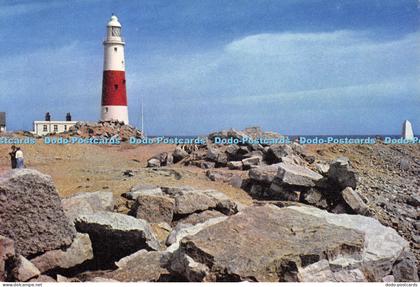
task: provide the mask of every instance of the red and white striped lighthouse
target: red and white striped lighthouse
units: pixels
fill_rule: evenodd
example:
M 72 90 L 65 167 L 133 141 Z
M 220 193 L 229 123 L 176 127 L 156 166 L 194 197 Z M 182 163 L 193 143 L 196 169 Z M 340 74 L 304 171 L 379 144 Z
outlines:
M 126 89 L 125 69 L 124 52 L 124 47 L 125 43 L 121 35 L 121 25 L 115 15 L 113 15 L 107 25 L 107 33 L 106 38 L 103 43 L 104 47 L 104 67 L 103 76 L 102 97 L 101 118 L 103 121 L 116 120 L 122 121 L 126 124 L 128 124 L 128 111 Z

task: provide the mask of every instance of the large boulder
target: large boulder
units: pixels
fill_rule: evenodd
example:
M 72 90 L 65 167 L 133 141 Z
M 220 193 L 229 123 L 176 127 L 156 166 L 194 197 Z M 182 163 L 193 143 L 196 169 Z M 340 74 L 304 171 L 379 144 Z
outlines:
M 287 208 L 281 208 L 271 205 L 249 207 L 221 222 L 203 229 L 194 235 L 190 235 L 182 240 L 178 252 L 173 260 L 180 261 L 179 257 L 188 256 L 198 263 L 204 264 L 210 269 L 202 281 L 241 281 L 245 280 L 256 281 L 296 281 L 297 268 L 314 263 L 326 257 L 332 259 L 345 253 L 348 258 L 360 259 L 364 241 L 361 233 L 332 225 L 315 217 L 305 215 Z
M 364 234 L 364 239 L 365 243 L 361 260 L 356 261 L 336 259 L 329 263 L 337 268 L 338 267 L 348 268 L 350 266 L 358 268 L 362 270 L 369 281 L 382 281 L 382 278 L 391 273 L 394 265 L 400 262 L 406 262 L 404 256 L 402 259 L 400 254 L 412 254 L 409 251 L 409 243 L 404 239 L 392 228 L 383 226 L 376 219 L 359 215 L 339 214 L 333 214 L 316 208 L 308 207 L 290 207 L 290 209 L 296 210 L 303 214 L 310 215 L 316 217 L 320 220 L 325 220 L 329 223 L 338 227 L 342 227 L 360 232 Z M 415 265 L 413 271 L 417 272 Z
M 206 210 L 210 208 L 215 208 L 218 202 L 214 198 L 202 193 L 198 192 L 188 192 L 175 198 L 175 211 L 174 209 L 175 214 L 179 214 L 184 215 L 193 213 L 198 211 L 202 211 Z
M 269 164 L 278 163 L 282 161 L 282 158 L 293 154 L 293 150 L 291 146 L 290 145 L 278 144 L 274 144 L 269 147 L 265 155 L 265 159 Z
M 345 157 L 340 157 L 331 163 L 330 167 L 328 171 L 328 179 L 338 186 L 341 190 L 347 187 L 350 187 L 355 190 L 358 182 L 358 175 L 354 169 L 350 165 L 349 159 Z
M 355 213 L 363 215 L 369 215 L 370 213 L 368 207 L 363 201 L 362 199 L 357 192 L 350 187 L 346 187 L 342 192 L 342 196 L 344 200 Z
M 402 252 L 393 267 L 393 271 L 392 273 L 396 282 L 419 282 L 419 279 L 418 272 L 416 264 L 418 264 L 418 261 L 417 261 L 415 256 L 410 252 Z
M 274 164 L 270 165 L 257 167 L 250 169 L 248 174 L 249 176 L 252 180 L 260 182 L 269 184 L 273 181 L 278 172 L 279 164 Z
M 7 276 L 5 268 L 6 266 L 6 261 L 10 260 L 15 255 L 14 242 L 10 239 L 6 237 L 0 235 L 0 282 L 5 281 L 5 280 Z
M 180 147 L 176 147 L 176 148 L 173 153 L 173 159 L 174 163 L 176 163 L 182 160 L 188 156 L 188 152 L 183 149 Z
M 39 256 L 32 259 L 31 262 L 43 273 L 47 271 L 52 270 L 58 268 L 63 269 L 67 269 L 78 265 L 84 262 L 93 258 L 93 252 L 91 242 L 89 236 L 90 235 L 78 233 L 75 238 L 71 246 L 64 250 L 55 250 L 49 251 Z
M 11 274 L 14 280 L 21 282 L 25 282 L 31 279 L 40 275 L 41 274 L 40 270 L 37 269 L 36 266 L 23 256 L 19 255 L 14 260 L 14 265 L 15 265 L 11 272 Z
M 151 223 L 155 223 L 166 222 L 170 224 L 173 218 L 175 205 L 175 200 L 167 196 L 163 195 L 143 195 L 138 197 L 136 201 L 131 210 L 131 214 L 137 218 L 143 219 Z
M 202 223 L 212 218 L 218 217 L 222 217 L 225 215 L 224 214 L 216 210 L 207 210 L 205 211 L 191 214 L 188 216 L 179 220 L 176 224 L 189 224 L 194 225 L 200 223 Z
M 306 267 L 325 259 L 336 281 L 346 281 L 353 276 L 359 281 L 369 280 L 374 281 L 381 281 L 384 276 L 389 275 L 392 271 L 392 267 L 401 253 L 408 249 L 408 242 L 402 238 L 392 229 L 381 225 L 377 220 L 359 215 L 335 215 L 316 208 L 303 206 L 296 206 L 281 208 L 271 205 L 249 207 L 221 222 L 205 228 L 199 232 L 184 238 L 181 242 L 178 250 L 172 258 L 171 262 L 184 262 L 188 258 L 199 265 L 202 272 L 199 281 L 299 281 L 299 271 L 303 271 Z M 332 278 L 327 268 L 312 267 L 323 272 L 320 278 Z M 182 269 L 178 263 L 176 272 L 186 276 L 188 272 L 187 268 Z M 356 269 L 363 270 L 362 275 Z
M 92 243 L 95 260 L 100 264 L 109 264 L 123 257 L 133 253 L 141 249 L 154 250 L 159 250 L 159 243 L 153 234 L 150 225 L 145 221 L 141 219 L 137 219 L 131 216 L 110 212 L 98 212 L 94 214 L 82 215 L 76 218 L 75 223 L 76 229 L 82 233 L 88 233 Z
M 114 200 L 112 192 L 104 191 L 99 191 L 95 192 L 82 192 L 62 199 L 62 205 L 64 210 L 67 217 L 73 220 L 80 214 L 86 214 L 93 213 L 99 211 L 112 211 L 114 207 Z
M 153 185 L 149 185 L 140 183 L 132 187 L 129 192 L 123 193 L 122 196 L 127 199 L 132 200 L 136 200 L 139 196 L 144 195 L 163 195 L 163 193 L 160 187 Z
M 69 246 L 71 244 L 76 233 L 74 228 L 70 223 L 63 210 L 59 196 L 53 184 L 51 177 L 35 170 L 27 169 L 16 169 L 4 174 L 0 178 L 0 234 L 14 240 L 16 252 L 26 257 L 32 255 L 39 254 L 44 252 Z
M 167 263 L 167 253 L 163 252 L 142 250 L 123 258 L 115 263 L 119 269 L 106 274 L 106 277 L 115 280 L 122 282 L 154 282 L 158 281 L 162 277 L 169 276 L 169 271 L 164 267 Z
M 210 145 L 207 152 L 206 159 L 207 159 L 216 163 L 217 166 L 226 166 L 227 164 L 228 158 L 226 153 L 219 149 L 215 147 L 211 146 Z
M 227 219 L 227 216 L 223 215 L 223 216 L 211 218 L 203 222 L 194 225 L 190 224 L 178 224 L 172 231 L 169 235 L 165 244 L 169 246 L 165 251 L 172 252 L 176 251 L 179 247 L 180 242 L 184 237 L 191 236 L 210 226 L 214 225 L 223 221 Z
M 316 185 L 317 182 L 323 178 L 321 175 L 305 167 L 289 163 L 282 162 L 278 166 L 278 172 L 276 177 L 283 183 L 288 185 L 308 187 L 312 187 Z

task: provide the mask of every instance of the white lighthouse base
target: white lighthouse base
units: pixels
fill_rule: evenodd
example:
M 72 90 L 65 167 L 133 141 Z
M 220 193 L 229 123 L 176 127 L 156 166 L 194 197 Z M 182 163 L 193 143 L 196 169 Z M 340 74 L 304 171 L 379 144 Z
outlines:
M 102 106 L 101 111 L 101 120 L 104 121 L 109 121 L 114 120 L 123 121 L 125 124 L 129 124 L 128 117 L 128 107 L 126 106 Z

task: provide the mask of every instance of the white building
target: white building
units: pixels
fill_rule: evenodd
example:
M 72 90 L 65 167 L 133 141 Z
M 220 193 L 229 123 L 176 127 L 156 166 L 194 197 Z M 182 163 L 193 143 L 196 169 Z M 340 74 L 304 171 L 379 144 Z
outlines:
M 51 117 L 49 113 L 46 113 L 45 118 L 45 120 L 41 121 L 34 121 L 33 123 L 34 129 L 33 133 L 37 135 L 41 136 L 53 133 L 62 133 L 68 131 L 69 128 L 73 126 L 77 123 L 77 121 L 73 121 L 72 122 L 70 113 L 67 113 L 65 121 L 57 121 L 51 120 Z
M 35 121 L 33 122 L 34 128 L 34 134 L 41 136 L 52 133 L 61 133 L 67 131 L 70 127 L 75 125 L 78 121 Z

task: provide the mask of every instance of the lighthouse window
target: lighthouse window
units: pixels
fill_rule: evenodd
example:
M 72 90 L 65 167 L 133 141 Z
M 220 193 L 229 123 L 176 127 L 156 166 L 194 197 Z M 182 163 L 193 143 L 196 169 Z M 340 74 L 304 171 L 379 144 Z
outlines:
M 123 84 L 127 83 L 126 82 L 125 78 L 123 81 Z
M 112 30 L 112 36 L 114 36 L 119 37 L 120 35 L 120 28 L 118 27 L 113 27 Z
M 117 47 L 114 47 L 114 51 L 117 52 Z
M 118 89 L 118 85 L 116 84 L 114 86 L 116 91 Z

